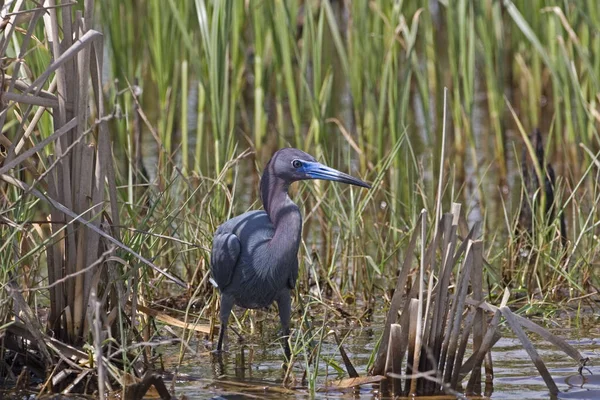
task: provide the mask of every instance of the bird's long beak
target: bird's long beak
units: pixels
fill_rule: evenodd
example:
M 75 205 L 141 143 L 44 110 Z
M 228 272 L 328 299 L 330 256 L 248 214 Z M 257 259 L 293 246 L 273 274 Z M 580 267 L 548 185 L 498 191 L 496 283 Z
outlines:
M 304 162 L 304 171 L 310 179 L 317 179 L 335 181 L 367 188 L 371 188 L 370 185 L 359 179 L 329 167 L 317 162 Z

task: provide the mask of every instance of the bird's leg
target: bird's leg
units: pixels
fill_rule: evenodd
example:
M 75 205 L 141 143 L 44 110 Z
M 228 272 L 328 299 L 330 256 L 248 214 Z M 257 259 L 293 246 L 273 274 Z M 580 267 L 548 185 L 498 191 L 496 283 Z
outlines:
M 224 294 L 221 297 L 220 320 L 221 325 L 219 335 L 216 352 L 221 352 L 223 348 L 223 343 L 225 338 L 229 317 L 231 313 L 234 303 L 234 298 L 228 295 Z
M 290 323 L 291 315 L 291 295 L 288 289 L 282 292 L 277 300 L 279 312 L 280 319 L 282 328 L 282 337 L 284 349 L 284 353 L 287 360 L 290 360 L 291 356 L 291 353 L 289 345 Z

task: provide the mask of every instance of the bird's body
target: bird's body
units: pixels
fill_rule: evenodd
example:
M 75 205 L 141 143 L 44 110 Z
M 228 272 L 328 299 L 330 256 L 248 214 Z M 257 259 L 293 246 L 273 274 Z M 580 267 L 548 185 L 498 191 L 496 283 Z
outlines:
M 297 255 L 301 239 L 302 217 L 299 208 L 289 197 L 288 190 L 290 183 L 298 180 L 311 179 L 328 179 L 368 187 L 364 182 L 318 163 L 313 157 L 299 150 L 288 148 L 277 152 L 268 163 L 261 180 L 261 195 L 265 211 L 250 211 L 229 220 L 219 226 L 214 235 L 211 259 L 211 270 L 213 278 L 221 292 L 221 328 L 217 350 L 221 350 L 228 319 L 234 304 L 244 308 L 254 309 L 267 307 L 274 302 L 278 303 L 280 319 L 284 336 L 288 336 L 291 310 L 291 291 L 295 286 L 298 275 L 298 262 Z M 289 349 L 286 342 L 286 356 L 289 357 Z
M 250 309 L 265 308 L 274 302 L 281 291 L 288 291 L 294 287 L 298 272 L 297 247 L 280 255 L 270 249 L 275 245 L 272 240 L 275 235 L 275 228 L 265 211 L 250 211 L 234 218 L 221 225 L 215 233 L 213 247 L 231 250 L 227 256 L 228 260 L 215 258 L 213 253 L 212 265 L 228 265 L 232 268 L 222 268 L 214 275 L 223 297 L 230 296 L 235 299 L 234 303 L 241 307 Z M 298 237 L 301 232 L 301 217 L 298 209 L 297 215 L 298 225 L 296 229 Z

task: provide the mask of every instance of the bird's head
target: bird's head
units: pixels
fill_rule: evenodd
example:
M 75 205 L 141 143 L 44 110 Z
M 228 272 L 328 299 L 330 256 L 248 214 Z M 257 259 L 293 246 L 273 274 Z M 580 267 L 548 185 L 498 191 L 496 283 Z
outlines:
M 269 173 L 286 182 L 290 183 L 301 180 L 317 179 L 334 181 L 363 187 L 370 188 L 368 184 L 359 179 L 332 168 L 320 163 L 312 156 L 300 150 L 293 148 L 284 148 L 276 152 L 268 163 L 266 168 Z

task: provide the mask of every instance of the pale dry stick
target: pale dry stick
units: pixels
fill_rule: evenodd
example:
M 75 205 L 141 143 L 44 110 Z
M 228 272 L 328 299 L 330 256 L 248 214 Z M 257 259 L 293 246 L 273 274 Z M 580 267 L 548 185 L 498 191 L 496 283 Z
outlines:
M 53 371 L 51 376 L 52 386 L 56 387 L 58 386 L 65 381 L 66 378 L 81 371 L 81 369 L 79 368 L 55 368 Z M 59 371 L 55 376 L 54 372 Z
M 528 319 L 517 314 L 513 314 L 513 316 L 521 326 L 539 335 L 544 339 L 558 347 L 575 361 L 581 365 L 587 358 L 583 357 L 579 351 L 563 339 L 551 333 Z M 483 301 L 477 301 L 471 298 L 467 298 L 465 301 L 468 305 L 481 308 L 486 311 L 494 313 L 498 311 L 508 300 L 508 297 L 506 293 L 511 294 L 506 290 L 500 307 L 495 306 Z M 507 300 L 503 301 L 505 297 Z
M 434 227 L 434 238 L 437 233 L 438 228 L 437 221 L 439 221 L 441 217 L 441 206 L 442 188 L 443 174 L 445 155 L 446 128 L 447 112 L 447 94 L 448 90 L 447 87 L 444 87 L 443 113 L 442 134 L 442 141 L 440 159 L 440 164 L 438 180 L 437 196 L 436 201 L 436 206 L 435 219 L 436 223 Z
M 60 361 L 64 362 L 72 368 L 75 369 L 81 369 L 84 368 L 74 360 L 70 359 L 69 356 L 61 351 L 60 345 L 65 345 L 65 344 L 56 340 L 52 338 L 48 338 L 44 333 L 43 337 L 46 344 L 50 350 L 51 350 L 59 357 Z M 76 360 L 80 363 L 84 363 L 88 360 L 88 356 L 86 353 L 84 358 L 79 357 L 79 360 Z M 78 357 L 78 355 L 71 355 L 70 357 Z
M 418 304 L 417 309 L 416 332 L 415 345 L 413 361 L 413 374 L 419 372 L 418 370 L 421 352 L 422 343 L 423 319 L 423 306 L 425 270 L 426 246 L 427 212 L 424 208 L 421 212 L 421 250 L 420 271 L 418 276 L 419 282 Z M 416 395 L 417 379 L 412 379 L 409 393 L 410 397 Z
M 595 155 L 593 153 L 585 144 L 581 143 L 579 145 L 591 158 L 593 163 L 599 168 L 600 168 L 600 152 Z
M 395 374 L 401 375 L 403 355 L 405 354 L 401 353 L 400 344 L 402 338 L 402 330 L 401 325 L 395 323 L 391 325 L 386 361 L 385 372 L 385 377 L 390 377 Z M 396 397 L 402 394 L 402 380 L 399 378 L 392 378 L 392 392 Z
M 76 386 L 76 385 L 80 383 L 82 379 L 88 375 L 93 370 L 87 369 L 80 372 L 80 373 L 62 392 L 61 394 L 69 394 Z
M 73 57 L 89 43 L 102 38 L 102 34 L 100 32 L 93 30 L 89 30 L 69 48 L 67 49 L 33 82 L 22 94 L 27 94 L 40 90 L 43 85 L 50 76 L 61 66 L 67 61 Z M 5 108 L 2 112 L 6 112 Z M 60 99 L 60 96 L 56 97 Z
M 6 182 L 11 184 L 25 191 L 28 191 L 36 197 L 41 200 L 48 203 L 61 212 L 80 222 L 96 233 L 103 237 L 113 244 L 129 253 L 160 274 L 184 288 L 189 287 L 184 282 L 160 268 L 153 263 L 110 235 L 106 233 L 88 221 L 82 218 L 62 204 L 46 196 L 38 190 L 31 187 L 25 183 L 13 177 L 3 174 L 0 177 L 0 178 Z
M 415 294 L 408 302 L 404 310 L 407 316 L 406 321 L 400 321 L 400 325 L 408 326 L 407 359 L 406 371 L 407 375 L 413 375 L 418 372 L 418 360 L 414 360 L 414 356 L 416 352 L 417 332 L 418 321 L 419 317 L 417 312 L 418 310 L 418 299 L 414 298 L 419 294 Z M 407 380 L 405 383 L 405 389 L 408 390 L 413 387 L 413 380 Z M 399 350 L 403 352 L 403 347 Z M 415 284 L 413 288 L 418 287 Z
M 74 58 L 76 71 L 78 79 L 77 86 L 74 90 L 76 94 L 76 102 L 75 117 L 78 121 L 77 127 L 73 130 L 75 140 L 84 133 L 85 123 L 88 119 L 89 87 L 90 62 L 91 56 L 91 44 L 82 49 Z M 74 149 L 72 167 L 75 182 L 87 183 L 90 187 L 91 192 L 91 181 L 90 176 L 93 171 L 86 171 L 93 163 L 93 152 L 86 152 L 86 143 L 82 143 Z M 91 193 L 79 193 L 74 206 L 80 207 L 74 211 L 80 212 L 84 202 L 91 197 Z M 82 36 L 85 32 L 86 28 L 80 20 L 75 20 L 81 22 L 76 30 L 77 36 Z M 86 156 L 91 157 L 91 160 L 85 160 Z M 76 14 L 80 15 L 80 11 Z
M 159 234 L 148 231 L 138 229 L 123 225 L 117 227 L 128 231 L 158 238 L 167 240 L 184 245 L 195 248 L 210 252 L 211 248 L 187 241 L 171 236 Z
M 84 4 L 83 21 L 85 25 L 85 26 L 88 30 L 93 24 L 93 19 L 94 5 L 95 1 L 93 0 L 84 0 Z
M 12 92 L 4 92 L 1 96 L 2 101 L 9 101 L 36 106 L 39 106 L 45 108 L 54 108 L 58 106 L 58 100 L 54 99 L 50 99 L 38 96 L 32 95 L 24 95 Z
M 77 122 L 75 118 L 70 121 L 57 130 L 51 135 L 34 146 L 35 147 L 30 148 L 15 158 L 10 161 L 6 162 L 0 169 L 0 175 L 4 174 L 24 161 L 28 159 L 45 147 L 47 145 L 60 137 L 76 126 Z
M 530 357 L 547 386 L 552 396 L 556 396 L 560 392 L 549 372 L 535 348 L 525 333 L 520 325 L 514 317 L 514 315 L 508 307 L 504 306 L 499 308 L 499 310 L 505 318 L 508 324 L 520 341 Z
M 94 177 L 94 155 L 97 154 L 99 159 L 100 146 L 94 148 L 83 142 L 74 147 L 72 160 L 73 181 L 79 184 L 75 193 L 74 212 L 81 212 L 86 208 L 87 204 L 96 194 L 92 192 Z M 82 49 L 74 59 L 75 63 L 67 66 L 76 70 L 78 79 L 77 87 L 73 88 L 71 83 L 71 90 L 76 94 L 77 104 L 75 117 L 78 121 L 78 125 L 73 131 L 73 140 L 84 136 L 84 129 L 88 116 L 89 91 L 88 86 L 89 82 L 91 51 L 92 43 Z M 75 292 L 77 296 L 74 303 L 73 316 L 75 323 L 75 332 L 81 334 L 85 321 L 84 312 L 89 296 L 90 284 L 94 270 L 86 268 L 86 273 L 79 276 L 75 281 Z M 98 248 L 99 241 L 94 240 L 96 235 L 86 230 L 79 231 L 80 238 L 77 249 L 77 260 L 74 271 L 83 270 L 85 266 L 93 264 L 97 255 L 88 250 Z M 80 18 L 75 20 L 80 22 L 80 27 L 75 29 L 78 36 L 83 35 L 86 28 Z M 95 216 L 90 209 L 82 216 L 89 220 L 94 220 Z M 70 18 L 70 14 L 65 16 L 63 8 L 63 19 Z M 104 190 L 99 198 L 104 199 Z M 93 205 L 101 204 L 101 202 L 94 202 Z M 91 223 L 99 223 L 99 219 Z M 104 174 L 100 178 L 104 180 Z M 81 18 L 80 13 L 76 14 Z
M 26 141 L 31 135 L 34 131 L 39 121 L 43 115 L 46 109 L 40 106 L 36 111 L 33 118 L 30 122 L 21 138 L 15 147 L 15 154 L 19 154 L 24 145 Z M 50 84 L 49 88 L 49 92 L 53 92 L 56 88 L 56 79 L 53 79 Z
M 59 102 L 59 107 L 55 112 L 53 118 L 55 125 L 60 126 L 64 125 L 67 117 L 66 109 L 67 95 L 70 99 L 67 83 L 67 69 L 66 65 L 70 63 L 72 56 L 63 61 L 60 67 L 56 67 L 57 89 L 57 95 Z M 52 7 L 49 11 L 49 15 L 45 17 L 46 21 L 45 27 L 51 47 L 51 52 L 54 58 L 59 60 L 62 55 L 61 42 L 59 35 L 60 31 L 56 6 L 56 0 L 47 0 L 47 3 Z M 65 164 L 65 172 L 63 175 L 66 181 L 62 189 L 66 192 L 63 194 L 67 196 L 70 191 L 70 174 L 66 173 L 67 166 Z M 66 139 L 57 143 L 59 155 L 61 146 L 67 147 L 67 141 Z M 35 84 L 39 79 L 38 77 L 32 86 L 36 86 Z M 70 201 L 66 205 L 70 208 Z M 69 25 L 67 22 L 65 25 Z
M 568 34 L 570 40 L 574 43 L 576 47 L 581 48 L 580 40 L 570 24 L 561 8 L 557 6 L 553 6 L 549 7 L 545 7 L 541 9 L 541 13 L 548 13 L 552 12 L 556 14 L 559 18 L 563 27 Z
M 163 323 L 167 325 L 175 326 L 183 329 L 192 331 L 197 332 L 209 334 L 210 332 L 210 328 L 203 324 L 193 323 L 188 323 L 163 313 L 157 311 L 148 307 L 142 305 L 138 305 L 138 310 L 139 312 L 154 318 L 154 319 Z M 133 304 L 130 300 L 127 304 L 131 307 Z
M 92 85 L 95 97 L 97 113 L 100 118 L 98 141 L 98 158 L 96 166 L 100 171 L 102 169 L 100 163 L 106 166 L 106 182 L 99 177 L 98 171 L 96 171 L 96 190 L 99 190 L 98 185 L 105 182 L 108 186 L 109 202 L 113 225 L 120 226 L 120 219 L 116 186 L 116 178 L 111 155 L 112 151 L 110 139 L 110 133 L 107 124 L 101 120 L 106 114 L 104 108 L 104 101 L 102 85 L 103 47 L 104 49 L 102 40 L 95 40 L 92 44 L 92 48 L 90 65 Z M 120 232 L 118 228 L 112 231 L 117 240 L 120 240 Z M 86 10 L 86 22 L 90 16 L 91 10 Z M 93 1 L 85 0 L 86 8 Z M 91 32 L 90 29 L 84 36 Z
M 15 87 L 18 91 L 23 92 L 29 89 L 29 84 L 17 78 L 13 78 L 13 76 L 6 74 L 4 77 L 4 82 L 7 83 L 14 79 L 15 79 Z M 57 96 L 53 93 L 56 87 L 52 88 L 50 86 L 48 90 L 43 89 L 38 91 L 35 95 L 45 99 L 58 101 Z

